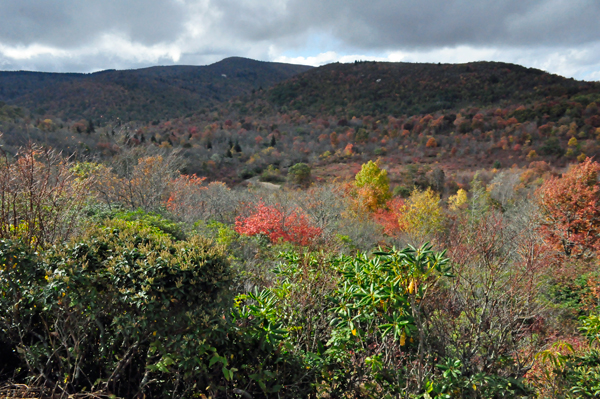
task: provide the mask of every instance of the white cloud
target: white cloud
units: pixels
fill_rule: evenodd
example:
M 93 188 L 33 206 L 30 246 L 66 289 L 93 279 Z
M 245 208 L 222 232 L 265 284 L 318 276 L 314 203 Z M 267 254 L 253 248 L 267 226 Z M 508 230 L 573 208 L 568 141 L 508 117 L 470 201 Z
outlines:
M 501 50 L 493 48 L 477 48 L 469 46 L 459 46 L 454 48 L 448 47 L 423 51 L 392 51 L 375 56 L 366 54 L 360 54 L 346 55 L 331 51 L 305 57 L 301 56 L 294 57 L 273 55 L 273 61 L 318 66 L 335 62 L 349 63 L 357 60 L 372 61 L 395 62 L 456 63 L 463 63 L 479 61 L 496 61 L 512 63 L 544 70 L 548 72 L 584 80 L 598 80 L 600 76 L 600 52 L 594 49 L 545 49 L 531 50 L 520 48 L 506 48 Z
M 48 55 L 56 57 L 67 57 L 70 55 L 69 51 L 37 44 L 33 44 L 26 46 L 8 46 L 0 44 L 0 54 L 2 54 L 6 57 L 15 60 L 27 60 L 44 55 Z
M 301 56 L 296 57 L 280 56 L 275 56 L 272 61 L 287 63 L 318 66 L 336 62 L 347 63 L 353 62 L 358 60 L 381 61 L 390 61 L 390 57 L 381 56 L 383 57 L 359 55 L 341 55 L 332 50 L 327 52 L 318 54 L 314 56 L 309 56 L 305 57 Z

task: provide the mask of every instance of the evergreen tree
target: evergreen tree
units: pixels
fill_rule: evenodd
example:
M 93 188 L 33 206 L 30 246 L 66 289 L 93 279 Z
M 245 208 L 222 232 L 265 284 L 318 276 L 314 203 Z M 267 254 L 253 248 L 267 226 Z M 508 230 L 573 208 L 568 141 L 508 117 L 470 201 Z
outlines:
M 88 123 L 87 132 L 88 134 L 96 132 L 95 131 L 95 127 L 92 120 L 90 119 L 89 118 Z

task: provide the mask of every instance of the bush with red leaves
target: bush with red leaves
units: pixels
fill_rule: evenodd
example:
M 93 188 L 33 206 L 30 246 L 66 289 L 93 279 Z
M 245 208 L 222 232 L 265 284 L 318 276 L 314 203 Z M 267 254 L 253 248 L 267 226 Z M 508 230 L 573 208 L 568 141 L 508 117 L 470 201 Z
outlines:
M 384 234 L 391 237 L 397 236 L 402 230 L 400 223 L 400 218 L 404 205 L 404 201 L 400 198 L 394 198 L 386 202 L 386 207 L 379 209 L 374 212 L 373 217 L 376 223 L 383 227 Z
M 322 229 L 312 226 L 308 218 L 300 209 L 296 208 L 287 211 L 279 205 L 270 206 L 261 201 L 257 204 L 252 206 L 250 215 L 246 217 L 240 216 L 236 217 L 235 231 L 241 234 L 251 236 L 262 234 L 268 237 L 272 243 L 276 243 L 280 241 L 290 242 L 300 245 L 308 245 L 321 235 Z

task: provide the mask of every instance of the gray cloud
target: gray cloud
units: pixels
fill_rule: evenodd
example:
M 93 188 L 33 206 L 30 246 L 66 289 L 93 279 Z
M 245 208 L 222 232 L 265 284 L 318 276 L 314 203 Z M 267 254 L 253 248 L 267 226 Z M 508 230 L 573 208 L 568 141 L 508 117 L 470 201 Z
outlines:
M 418 54 L 444 49 L 469 47 L 514 60 L 527 58 L 527 54 L 540 54 L 535 62 L 579 62 L 581 70 L 600 70 L 600 61 L 590 49 L 597 49 L 600 42 L 600 0 L 589 0 L 309 0 L 3 0 L 0 4 L 0 69 L 66 70 L 88 71 L 106 68 L 122 68 L 175 63 L 206 64 L 234 54 L 262 59 L 275 59 L 287 54 L 315 55 L 314 38 L 331 47 L 317 51 L 333 51 L 339 54 L 360 54 L 384 56 L 392 52 L 409 52 L 418 58 Z M 572 61 L 562 59 L 559 54 L 570 54 Z
M 501 1 L 479 0 L 381 0 L 359 1 L 335 0 L 290 0 L 284 3 L 284 7 L 269 6 L 265 1 L 241 2 L 230 0 L 225 0 L 212 3 L 232 20 L 232 31 L 257 40 L 276 40 L 302 33 L 311 28 L 330 32 L 349 47 L 364 49 L 383 48 L 387 49 L 463 45 L 523 46 L 538 45 L 570 45 L 596 41 L 600 36 L 600 3 L 596 0 L 507 0 Z
M 174 0 L 105 0 L 95 1 L 79 0 L 3 0 L 0 4 L 0 43 L 11 45 L 28 45 L 33 43 L 69 49 L 91 44 L 100 35 L 107 33 L 117 33 L 143 44 L 149 44 L 174 40 L 181 34 L 184 28 L 181 23 L 186 13 L 186 5 Z

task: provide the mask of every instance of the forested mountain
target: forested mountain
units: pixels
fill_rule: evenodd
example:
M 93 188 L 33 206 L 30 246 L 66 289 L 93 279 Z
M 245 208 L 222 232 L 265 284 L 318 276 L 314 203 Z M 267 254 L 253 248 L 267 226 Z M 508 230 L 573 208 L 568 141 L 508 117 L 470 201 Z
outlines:
M 107 71 L 90 75 L 65 74 L 3 73 L 0 77 L 14 76 L 9 85 L 1 86 L 8 104 L 0 108 L 0 128 L 4 149 L 13 153 L 28 141 L 41 142 L 69 154 L 110 157 L 127 147 L 157 147 L 181 152 L 186 158 L 186 171 L 236 185 L 253 176 L 267 174 L 266 179 L 279 180 L 294 163 L 302 162 L 311 165 L 314 175 L 328 179 L 355 172 L 362 162 L 380 157 L 393 168 L 411 164 L 439 164 L 450 171 L 476 170 L 485 166 L 525 166 L 534 161 L 546 161 L 556 166 L 600 155 L 600 83 L 582 82 L 507 63 L 483 62 L 456 65 L 365 62 L 327 65 L 319 68 L 260 62 L 239 58 L 231 58 L 207 67 L 157 67 L 134 71 Z M 406 193 L 419 178 L 415 177 L 404 179 L 399 171 L 393 181 Z
M 255 61 L 237 57 L 232 57 L 208 66 L 160 66 L 136 70 L 110 70 L 89 74 L 28 72 L 24 71 L 10 72 L 0 72 L 0 100 L 13 105 L 23 106 L 39 114 L 48 114 L 65 119 L 97 119 L 101 118 L 146 121 L 171 118 L 188 114 L 206 106 L 211 106 L 259 88 L 267 88 L 296 74 L 311 69 L 307 66 Z
M 353 64 L 331 64 L 308 71 L 278 84 L 268 91 L 268 100 L 278 106 L 308 114 L 325 113 L 331 115 L 361 116 L 370 115 L 414 115 L 469 106 L 486 106 L 497 104 L 529 103 L 551 97 L 571 96 L 578 93 L 600 92 L 600 84 L 573 80 L 539 70 L 500 62 L 475 62 L 464 64 L 391 63 L 379 62 L 357 62 Z

